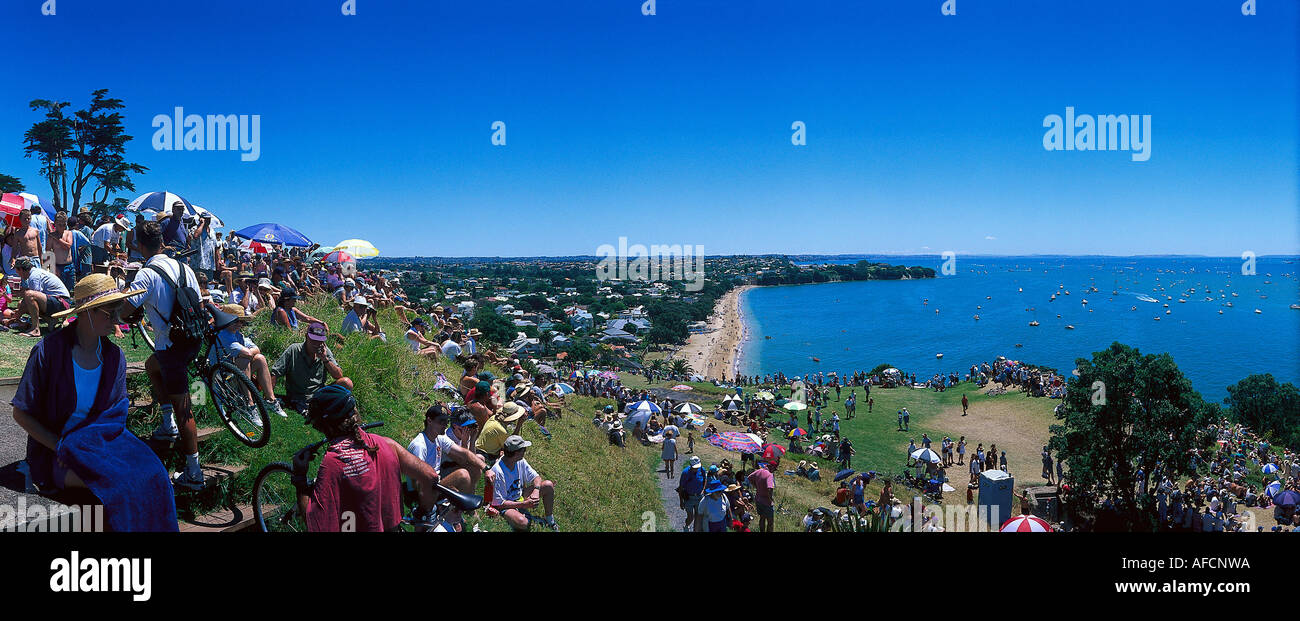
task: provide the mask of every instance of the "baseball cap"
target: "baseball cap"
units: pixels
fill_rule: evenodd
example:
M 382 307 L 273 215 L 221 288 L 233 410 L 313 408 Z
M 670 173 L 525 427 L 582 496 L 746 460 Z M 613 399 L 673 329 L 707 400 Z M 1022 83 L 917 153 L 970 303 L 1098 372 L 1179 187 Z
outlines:
M 327 330 L 324 324 L 317 322 L 311 322 L 307 329 L 307 338 L 322 342 L 326 340 Z
M 455 426 L 464 427 L 476 424 L 476 420 L 473 414 L 469 411 L 465 409 L 460 409 L 454 413 L 452 421 Z
M 280 301 L 290 300 L 295 300 L 299 299 L 295 289 L 291 287 L 286 285 L 281 290 Z
M 697 456 L 692 456 L 689 461 L 690 468 L 697 469 L 701 467 L 701 459 Z
M 366 307 L 370 306 L 368 302 L 364 296 L 357 295 L 359 296 L 353 297 L 352 304 L 361 306 Z
M 517 435 L 510 435 L 504 443 L 504 449 L 508 452 L 515 452 L 528 447 L 532 445 L 532 443 Z

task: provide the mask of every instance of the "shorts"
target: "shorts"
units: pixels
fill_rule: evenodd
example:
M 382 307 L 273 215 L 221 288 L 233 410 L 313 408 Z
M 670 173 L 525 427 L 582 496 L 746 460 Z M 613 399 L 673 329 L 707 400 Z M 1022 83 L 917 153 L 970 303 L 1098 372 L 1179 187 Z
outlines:
M 66 310 L 72 306 L 68 298 L 53 296 L 46 296 L 45 306 L 44 304 L 43 315 L 48 316 Z
M 771 505 L 765 505 L 761 503 L 756 503 L 757 512 L 760 517 L 770 518 L 774 518 L 774 507 Z
M 202 343 L 196 343 L 185 346 L 174 343 L 168 348 L 161 351 L 156 351 L 154 355 L 159 365 L 162 382 L 162 393 L 168 396 L 188 393 L 189 376 L 188 371 L 189 365 L 197 355 Z
M 696 512 L 699 504 L 702 499 L 702 494 L 693 494 L 687 496 L 684 502 L 684 509 L 688 512 L 692 513 Z
M 712 533 L 717 532 L 717 533 L 726 532 L 726 520 L 714 522 L 709 522 L 708 527 L 708 532 Z

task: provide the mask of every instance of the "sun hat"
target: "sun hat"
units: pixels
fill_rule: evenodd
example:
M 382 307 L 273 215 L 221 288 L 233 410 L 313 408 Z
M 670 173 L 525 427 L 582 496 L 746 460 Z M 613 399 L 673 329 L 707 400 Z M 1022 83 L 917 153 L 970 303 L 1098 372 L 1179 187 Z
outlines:
M 737 483 L 732 483 L 726 487 L 725 492 L 732 492 L 740 489 L 742 487 Z
M 114 220 L 115 224 L 125 229 L 131 228 L 129 220 L 122 215 L 118 215 Z
M 701 459 L 697 456 L 692 456 L 689 461 L 690 468 L 697 469 L 701 467 Z
M 307 338 L 315 341 L 324 342 L 328 333 L 328 332 L 324 324 L 319 322 L 311 322 L 308 327 L 306 334 Z
M 469 331 L 469 335 L 471 338 L 481 336 L 481 333 L 482 334 L 480 330 L 476 328 L 471 328 Z
M 524 409 L 512 401 L 505 403 L 498 414 L 498 416 L 502 422 L 513 422 L 525 415 Z
M 243 318 L 246 316 L 246 312 L 244 308 L 241 304 L 235 304 L 224 304 L 219 307 L 222 311 L 237 317 Z
M 723 492 L 727 490 L 727 486 L 720 481 L 714 480 L 705 490 L 705 494 L 711 494 L 717 492 Z
M 289 286 L 286 286 L 281 289 L 281 295 L 280 300 L 282 301 L 295 300 L 300 299 L 295 289 Z
M 352 305 L 357 305 L 369 308 L 370 305 L 364 296 L 357 295 L 359 296 L 354 297 L 352 301 Z
M 73 307 L 51 315 L 55 319 L 60 319 L 69 315 L 93 308 L 119 302 L 128 297 L 145 292 L 142 288 L 124 292 L 119 289 L 114 279 L 104 274 L 91 274 L 78 281 L 74 287 L 73 296 L 75 303 Z
M 269 278 L 263 277 L 259 279 L 258 284 L 258 289 L 268 289 L 279 292 L 280 290 L 272 284 Z
M 512 453 L 528 447 L 532 445 L 532 443 L 517 435 L 511 435 L 504 441 L 504 449 L 508 452 Z

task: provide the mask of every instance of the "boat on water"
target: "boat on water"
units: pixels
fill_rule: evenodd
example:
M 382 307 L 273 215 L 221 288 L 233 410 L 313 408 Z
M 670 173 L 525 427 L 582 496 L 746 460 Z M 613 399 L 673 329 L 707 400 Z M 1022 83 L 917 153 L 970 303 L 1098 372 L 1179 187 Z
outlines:
M 1254 309 L 1254 313 L 1257 314 L 1262 314 L 1262 312 L 1261 310 L 1257 308 L 1258 309 Z
M 1081 302 L 1082 305 L 1086 305 L 1088 304 L 1088 300 L 1087 299 L 1083 299 Z
M 1029 326 L 1035 327 L 1041 325 L 1036 320 L 1029 322 Z
M 973 318 L 976 321 L 980 320 L 980 316 L 978 315 L 974 315 Z
M 1071 330 L 1075 329 L 1073 325 L 1068 325 L 1064 327 L 1066 328 L 1064 329 Z
M 1288 308 L 1295 310 L 1300 310 L 1300 304 L 1291 304 Z
M 1153 319 L 1156 321 L 1160 321 L 1161 318 L 1158 316 L 1154 317 Z
M 944 354 L 942 353 L 937 353 L 935 357 L 938 359 L 939 359 L 943 358 Z
M 1218 314 L 1222 315 L 1223 314 L 1223 310 L 1221 308 L 1219 311 L 1218 309 Z

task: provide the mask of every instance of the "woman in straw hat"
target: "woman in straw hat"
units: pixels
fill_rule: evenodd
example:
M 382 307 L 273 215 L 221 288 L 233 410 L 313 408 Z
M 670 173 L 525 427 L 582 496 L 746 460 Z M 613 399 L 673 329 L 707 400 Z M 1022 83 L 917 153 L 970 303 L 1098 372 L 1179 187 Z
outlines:
M 94 273 L 80 280 L 73 289 L 74 307 L 54 315 L 55 320 L 76 314 L 76 322 L 47 336 L 33 348 L 12 403 L 16 422 L 28 433 L 27 458 L 33 482 L 44 489 L 88 488 L 103 504 L 107 529 L 115 531 L 177 531 L 173 489 L 167 471 L 152 450 L 124 428 L 129 402 L 126 392 L 124 353 L 108 338 L 118 321 L 117 310 L 122 300 L 141 291 L 121 292 L 111 277 Z

